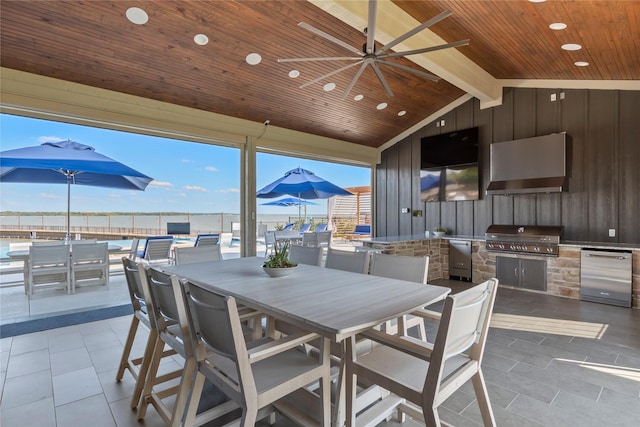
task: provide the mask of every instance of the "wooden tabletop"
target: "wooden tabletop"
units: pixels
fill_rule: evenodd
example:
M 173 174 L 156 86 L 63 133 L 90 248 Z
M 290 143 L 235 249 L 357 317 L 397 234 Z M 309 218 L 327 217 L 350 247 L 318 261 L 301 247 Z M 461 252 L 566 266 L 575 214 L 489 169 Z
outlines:
M 442 299 L 450 293 L 450 288 L 403 281 L 362 274 L 300 264 L 290 276 L 275 278 L 269 277 L 262 269 L 263 258 L 251 257 L 219 261 L 173 266 L 158 267 L 169 273 L 178 275 L 223 294 L 233 296 L 241 303 L 310 331 L 318 333 L 338 342 L 347 337 Z

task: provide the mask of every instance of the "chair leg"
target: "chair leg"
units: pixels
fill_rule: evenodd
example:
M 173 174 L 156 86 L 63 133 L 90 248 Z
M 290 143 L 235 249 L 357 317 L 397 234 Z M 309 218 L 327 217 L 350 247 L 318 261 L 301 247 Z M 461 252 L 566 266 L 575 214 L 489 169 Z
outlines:
M 346 417 L 346 427 L 356 427 L 356 416 L 355 411 L 357 392 L 357 376 L 346 366 L 343 360 L 343 366 L 345 377 L 345 395 L 346 403 L 345 407 Z M 343 357 L 353 359 L 353 354 L 356 350 L 355 338 L 351 337 L 347 339 L 346 347 L 347 347 L 345 356 Z
M 187 410 L 187 405 L 190 392 L 193 381 L 196 374 L 197 364 L 194 357 L 190 357 L 185 362 L 180 382 L 180 387 L 177 394 L 175 402 L 170 425 L 173 427 L 179 427 Z M 197 401 L 199 402 L 199 397 Z
M 140 376 L 139 379 L 142 378 L 142 382 L 144 386 L 138 403 L 138 409 L 137 414 L 138 420 L 144 419 L 148 405 L 151 403 L 151 395 L 157 374 L 163 350 L 165 343 L 156 335 L 154 342 L 148 369 L 144 377 Z M 132 400 L 132 406 L 133 404 L 133 398 Z
M 189 402 L 184 415 L 184 426 L 192 426 L 194 425 L 198 407 L 203 389 L 206 377 L 200 372 L 196 372 L 195 380 L 193 382 L 193 386 L 189 400 Z
M 131 408 L 134 409 L 139 405 L 144 386 L 147 380 L 149 369 L 153 356 L 153 352 L 159 338 L 156 330 L 152 329 L 149 333 L 148 339 L 138 373 L 138 376 L 131 401 Z
M 123 377 L 125 369 L 126 369 L 130 366 L 128 362 L 140 320 L 134 315 L 133 315 L 126 342 L 123 351 L 118 370 L 116 376 L 116 382 L 120 382 Z M 133 376 L 137 377 L 137 373 Z
M 484 379 L 481 369 L 479 367 L 477 373 L 472 378 L 472 382 L 482 417 L 484 425 L 493 427 L 497 426 L 495 420 L 491 406 Z

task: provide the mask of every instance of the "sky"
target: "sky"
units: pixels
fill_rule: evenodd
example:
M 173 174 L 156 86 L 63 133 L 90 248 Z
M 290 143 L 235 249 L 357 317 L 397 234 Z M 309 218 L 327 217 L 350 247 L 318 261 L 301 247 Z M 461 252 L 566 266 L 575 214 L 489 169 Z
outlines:
M 238 149 L 176 140 L 4 114 L 0 114 L 0 150 L 4 151 L 23 147 L 39 145 L 45 142 L 69 139 L 94 147 L 97 152 L 125 164 L 154 179 L 144 192 L 75 185 L 71 187 L 71 212 L 133 212 L 238 213 L 240 196 L 240 153 Z M 257 190 L 284 175 L 286 171 L 299 167 L 307 169 L 341 187 L 349 187 L 370 185 L 370 169 L 262 153 L 257 154 Z M 41 212 L 65 212 L 67 207 L 66 186 L 57 184 L 24 184 L 0 182 L 0 207 L 2 211 Z M 296 207 L 284 207 L 262 206 L 270 199 L 258 199 L 258 214 L 286 214 L 298 212 Z M 316 205 L 308 205 L 307 212 L 315 215 L 326 213 L 326 200 L 315 200 Z

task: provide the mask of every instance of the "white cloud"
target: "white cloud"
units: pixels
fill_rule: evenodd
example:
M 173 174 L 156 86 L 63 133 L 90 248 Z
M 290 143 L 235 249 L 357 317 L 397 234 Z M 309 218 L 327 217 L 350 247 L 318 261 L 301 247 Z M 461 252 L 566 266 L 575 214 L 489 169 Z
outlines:
M 238 193 L 241 191 L 237 188 L 230 188 L 226 189 L 216 190 L 216 192 L 225 193 Z
M 207 192 L 207 191 L 204 187 L 188 185 L 184 187 L 185 190 L 190 191 L 194 191 Z
M 188 159 L 182 159 L 181 162 L 182 163 L 188 164 L 189 163 L 195 163 L 195 161 Z
M 148 186 L 148 187 L 159 188 L 168 188 L 173 187 L 173 184 L 169 182 L 165 182 L 153 180 Z
M 187 197 L 187 194 L 183 192 L 182 192 L 177 195 L 180 197 Z
M 206 166 L 205 169 L 207 171 L 214 172 L 218 172 L 219 170 L 219 169 L 213 166 Z
M 55 194 L 44 193 L 40 193 L 39 196 L 40 198 L 49 199 L 60 199 L 60 196 Z

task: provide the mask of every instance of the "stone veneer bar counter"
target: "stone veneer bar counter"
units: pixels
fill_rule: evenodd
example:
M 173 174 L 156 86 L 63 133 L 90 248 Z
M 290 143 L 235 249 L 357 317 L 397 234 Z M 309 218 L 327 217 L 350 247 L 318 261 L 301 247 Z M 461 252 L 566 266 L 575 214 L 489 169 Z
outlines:
M 581 249 L 587 248 L 619 249 L 632 251 L 632 308 L 640 308 L 640 244 L 589 242 L 560 242 L 559 257 L 551 257 L 520 254 L 492 252 L 485 250 L 485 237 L 457 235 L 449 235 L 442 237 L 426 236 L 422 233 L 413 235 L 374 237 L 361 240 L 364 246 L 380 250 L 387 254 L 411 256 L 430 256 L 428 280 L 443 279 L 449 279 L 449 240 L 466 240 L 472 242 L 472 283 L 478 283 L 496 276 L 496 255 L 525 259 L 547 260 L 547 289 L 546 294 L 576 299 L 580 299 L 580 269 Z M 523 289 L 532 292 L 537 292 L 531 290 Z

